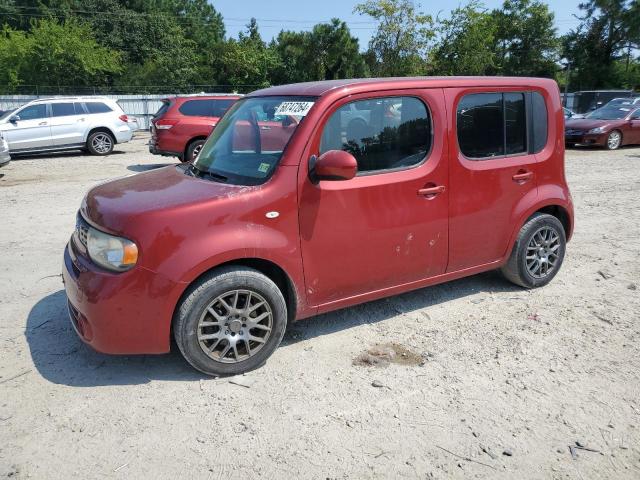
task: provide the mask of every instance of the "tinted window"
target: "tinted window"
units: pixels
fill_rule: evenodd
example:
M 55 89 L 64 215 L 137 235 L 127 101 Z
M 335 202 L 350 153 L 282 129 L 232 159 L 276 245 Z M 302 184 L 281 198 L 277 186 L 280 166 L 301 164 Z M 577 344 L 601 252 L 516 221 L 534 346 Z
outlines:
M 73 103 L 51 103 L 52 111 L 52 117 L 68 116 L 72 116 L 76 114 L 75 109 Z
M 333 114 L 325 126 L 321 140 L 320 154 L 330 150 L 343 150 L 352 154 L 358 160 L 358 173 L 409 167 L 420 163 L 425 157 L 431 146 L 431 119 L 424 102 L 412 97 L 390 97 L 377 99 L 357 101 L 342 106 Z
M 179 107 L 179 111 L 183 114 L 189 116 L 212 116 L 212 105 L 213 101 L 209 100 L 191 100 L 185 102 Z
M 33 105 L 27 107 L 23 109 L 17 113 L 21 120 L 30 120 L 35 119 L 46 118 L 47 116 L 46 108 L 46 104 L 39 104 Z
M 504 119 L 501 93 L 482 93 L 467 95 L 463 97 L 458 106 L 457 113 L 457 125 L 459 146 L 462 153 L 469 158 L 480 158 L 504 155 Z
M 164 115 L 169 108 L 171 104 L 170 101 L 166 100 L 162 102 L 162 106 L 159 109 L 154 115 L 153 117 L 156 118 L 161 116 Z
M 231 107 L 236 100 L 217 100 L 213 102 L 213 111 L 212 116 L 217 117 L 222 117 L 227 110 Z
M 506 155 L 527 152 L 527 147 L 526 114 L 524 93 L 504 93 L 504 105 L 506 125 Z
M 532 92 L 532 112 L 531 119 L 533 124 L 532 128 L 533 138 L 533 152 L 537 153 L 543 149 L 547 141 L 548 130 L 547 109 L 543 96 L 537 92 Z
M 86 107 L 89 113 L 91 114 L 95 114 L 111 112 L 112 110 L 110 107 L 105 104 L 101 102 L 85 102 Z

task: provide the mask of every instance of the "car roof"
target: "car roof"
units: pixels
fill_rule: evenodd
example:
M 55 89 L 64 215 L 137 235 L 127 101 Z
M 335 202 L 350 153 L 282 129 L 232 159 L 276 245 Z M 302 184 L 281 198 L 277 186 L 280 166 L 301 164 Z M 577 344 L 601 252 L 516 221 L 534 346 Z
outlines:
M 212 94 L 208 95 L 204 94 L 180 95 L 168 97 L 163 100 L 172 100 L 176 101 L 180 100 L 201 99 L 209 100 L 210 99 L 214 100 L 235 99 L 243 98 L 244 94 L 237 94 L 222 93 L 218 94 Z
M 379 90 L 425 88 L 466 87 L 480 86 L 484 87 L 529 86 L 550 87 L 550 83 L 556 84 L 553 80 L 539 78 L 517 77 L 488 77 L 484 76 L 478 77 L 455 77 L 451 76 L 441 77 L 403 77 L 367 78 L 317 81 L 276 86 L 251 92 L 248 96 L 263 96 L 282 95 L 311 96 L 318 97 L 326 94 L 331 91 L 343 89 L 348 90 Z

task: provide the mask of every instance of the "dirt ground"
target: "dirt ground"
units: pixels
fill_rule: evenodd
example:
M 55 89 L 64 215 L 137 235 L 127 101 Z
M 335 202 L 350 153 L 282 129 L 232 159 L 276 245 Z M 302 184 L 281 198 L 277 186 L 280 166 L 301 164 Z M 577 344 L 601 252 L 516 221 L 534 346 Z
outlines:
M 149 155 L 142 136 L 105 159 L 73 154 L 15 160 L 0 172 L 0 474 L 12 478 L 243 478 L 366 479 L 371 478 L 640 479 L 640 148 L 625 148 L 614 153 L 595 149 L 568 151 L 567 170 L 576 208 L 577 226 L 562 271 L 549 286 L 531 292 L 516 288 L 492 272 L 302 321 L 289 330 L 282 345 L 262 369 L 234 379 L 209 379 L 198 374 L 175 351 L 168 355 L 115 357 L 96 354 L 79 342 L 68 323 L 60 274 L 63 249 L 74 227 L 75 213 L 86 190 L 97 182 L 150 169 L 172 160 Z M 361 361 L 391 348 L 407 361 Z

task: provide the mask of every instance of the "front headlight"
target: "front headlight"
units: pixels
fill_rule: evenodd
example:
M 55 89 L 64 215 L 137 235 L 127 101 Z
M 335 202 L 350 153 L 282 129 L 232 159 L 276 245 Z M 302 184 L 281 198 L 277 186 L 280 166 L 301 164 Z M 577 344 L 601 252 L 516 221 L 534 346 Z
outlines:
M 138 248 L 133 242 L 124 238 L 113 236 L 90 227 L 89 226 L 87 234 L 87 249 L 89 256 L 93 262 L 102 267 L 109 270 L 120 272 L 128 270 L 136 264 L 138 256 Z
M 589 130 L 587 133 L 592 134 L 597 134 L 604 133 L 604 132 L 606 129 L 606 127 L 602 126 L 601 127 L 597 127 Z

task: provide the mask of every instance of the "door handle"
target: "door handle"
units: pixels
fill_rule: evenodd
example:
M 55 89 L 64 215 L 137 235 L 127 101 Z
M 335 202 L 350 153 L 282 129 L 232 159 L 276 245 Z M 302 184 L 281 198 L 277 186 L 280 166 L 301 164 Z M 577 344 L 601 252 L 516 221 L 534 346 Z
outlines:
M 269 126 L 261 126 L 260 129 L 263 130 L 269 130 L 272 128 Z
M 47 125 L 47 123 L 45 120 L 44 122 L 41 122 L 37 125 L 41 126 L 43 126 Z
M 512 180 L 518 183 L 524 183 L 529 180 L 533 177 L 533 173 L 534 172 L 521 170 L 517 173 L 513 175 Z
M 85 118 L 81 118 L 76 121 L 80 122 L 84 122 L 85 120 Z
M 437 186 L 433 185 L 435 186 L 431 186 L 419 189 L 417 193 L 418 193 L 419 196 L 424 196 L 430 198 L 432 198 L 439 194 L 444 192 L 446 189 L 446 187 L 442 185 Z

